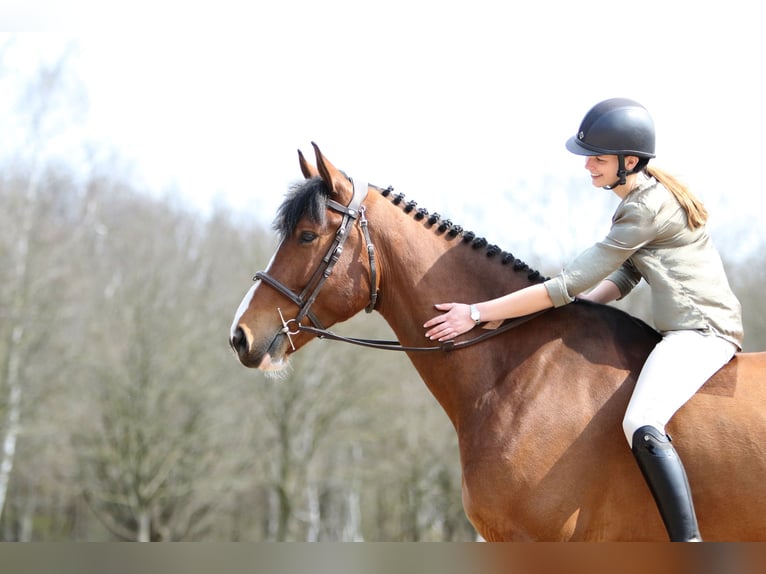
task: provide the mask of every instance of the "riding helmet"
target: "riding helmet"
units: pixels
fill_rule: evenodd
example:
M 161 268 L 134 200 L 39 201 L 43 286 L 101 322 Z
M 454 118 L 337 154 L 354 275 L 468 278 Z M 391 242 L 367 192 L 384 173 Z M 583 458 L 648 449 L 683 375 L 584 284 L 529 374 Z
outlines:
M 583 156 L 606 155 L 616 155 L 621 156 L 630 155 L 648 159 L 655 157 L 655 132 L 653 120 L 646 109 L 641 104 L 626 98 L 613 98 L 601 102 L 592 107 L 581 122 L 578 133 L 566 142 L 567 149 L 572 153 Z

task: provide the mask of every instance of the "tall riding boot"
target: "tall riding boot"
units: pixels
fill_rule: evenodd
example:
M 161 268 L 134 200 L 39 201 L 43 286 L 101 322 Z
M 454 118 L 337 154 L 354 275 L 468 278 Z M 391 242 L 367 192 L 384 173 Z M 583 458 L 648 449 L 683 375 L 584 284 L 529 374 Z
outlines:
M 632 440 L 632 452 L 655 500 L 671 541 L 701 541 L 699 530 L 693 504 L 689 483 L 682 463 L 668 436 L 651 426 L 644 426 L 635 431 Z

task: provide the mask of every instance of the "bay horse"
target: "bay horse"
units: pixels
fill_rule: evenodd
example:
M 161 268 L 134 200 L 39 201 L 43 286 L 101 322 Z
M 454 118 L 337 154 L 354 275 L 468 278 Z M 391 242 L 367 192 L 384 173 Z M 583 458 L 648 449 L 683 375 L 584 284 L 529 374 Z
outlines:
M 231 327 L 230 342 L 242 365 L 267 371 L 283 369 L 291 355 L 316 337 L 334 337 L 327 328 L 364 310 L 377 311 L 391 327 L 399 342 L 356 341 L 363 345 L 403 349 L 457 431 L 462 472 L 463 509 L 479 534 L 488 541 L 533 541 L 668 540 L 662 521 L 623 435 L 621 420 L 639 371 L 660 335 L 645 323 L 614 307 L 579 301 L 489 330 L 479 327 L 438 348 L 424 336 L 423 323 L 435 314 L 435 302 L 487 300 L 545 279 L 519 259 L 392 192 L 351 179 L 334 167 L 314 144 L 316 168 L 298 151 L 304 181 L 293 186 L 278 212 L 275 226 L 282 238 L 272 260 L 243 298 Z M 668 427 L 687 468 L 703 539 L 714 541 L 766 540 L 766 353 L 738 353 L 674 416 Z

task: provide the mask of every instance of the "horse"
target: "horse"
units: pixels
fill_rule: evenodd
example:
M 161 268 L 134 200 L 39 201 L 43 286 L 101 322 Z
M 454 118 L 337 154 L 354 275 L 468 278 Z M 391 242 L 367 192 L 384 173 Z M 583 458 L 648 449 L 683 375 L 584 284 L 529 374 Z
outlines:
M 292 355 L 316 337 L 340 338 L 327 328 L 365 310 L 380 313 L 399 341 L 351 340 L 368 346 L 403 350 L 454 426 L 458 438 L 464 513 L 486 541 L 662 541 L 668 539 L 659 514 L 622 433 L 621 421 L 636 379 L 659 334 L 646 323 L 613 306 L 581 301 L 500 325 L 478 326 L 455 340 L 436 345 L 425 338 L 423 323 L 435 314 L 435 302 L 486 300 L 546 279 L 520 259 L 392 191 L 352 179 L 336 168 L 313 142 L 316 167 L 297 151 L 304 179 L 292 186 L 274 221 L 281 240 L 266 270 L 258 273 L 235 314 L 229 341 L 241 364 L 267 372 L 283 370 Z M 766 353 L 739 353 L 710 379 L 675 415 L 667 427 L 686 466 L 703 538 L 713 541 L 766 540 L 766 498 L 762 492 L 766 473 L 766 384 Z

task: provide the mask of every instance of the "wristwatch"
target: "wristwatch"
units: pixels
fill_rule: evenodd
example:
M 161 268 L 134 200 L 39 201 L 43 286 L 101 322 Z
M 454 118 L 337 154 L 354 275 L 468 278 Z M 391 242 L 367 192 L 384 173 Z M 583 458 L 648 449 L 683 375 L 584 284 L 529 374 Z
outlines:
M 476 305 L 477 304 L 472 304 L 469 306 L 470 312 L 470 318 L 474 321 L 475 325 L 478 325 L 481 321 L 480 313 Z

